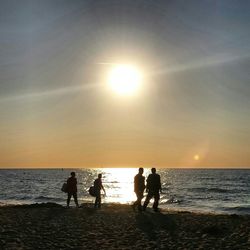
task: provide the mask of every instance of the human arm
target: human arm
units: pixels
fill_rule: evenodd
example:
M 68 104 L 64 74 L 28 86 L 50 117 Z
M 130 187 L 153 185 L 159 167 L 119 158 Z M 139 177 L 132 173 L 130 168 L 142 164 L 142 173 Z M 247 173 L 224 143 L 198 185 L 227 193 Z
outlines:
M 150 174 L 147 178 L 146 182 L 146 186 L 145 186 L 147 194 L 149 191 L 151 180 L 151 176 Z
M 102 184 L 101 183 L 101 188 L 104 192 L 104 195 L 106 195 L 106 192 Z

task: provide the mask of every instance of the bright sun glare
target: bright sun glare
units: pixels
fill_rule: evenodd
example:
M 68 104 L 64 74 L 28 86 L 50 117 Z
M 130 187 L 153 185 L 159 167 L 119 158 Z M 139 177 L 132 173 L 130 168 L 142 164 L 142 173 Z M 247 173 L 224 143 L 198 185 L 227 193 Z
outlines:
M 136 93 L 139 88 L 141 84 L 142 77 L 138 69 L 135 67 L 131 65 L 126 65 L 120 64 L 122 65 L 117 65 L 111 69 L 111 70 L 108 76 L 108 83 L 112 90 L 116 93 L 122 95 L 132 95 Z

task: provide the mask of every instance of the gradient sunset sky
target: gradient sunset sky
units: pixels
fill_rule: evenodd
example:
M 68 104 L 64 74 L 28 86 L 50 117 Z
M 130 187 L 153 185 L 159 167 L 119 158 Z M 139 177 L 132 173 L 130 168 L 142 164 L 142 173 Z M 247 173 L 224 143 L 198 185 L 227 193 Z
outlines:
M 152 167 L 250 167 L 250 1 L 220 0 L 175 1 L 139 0 L 80 0 L 67 1 L 61 0 L 16 0 L 0 0 L 0 168 L 17 167 Z M 107 87 L 107 75 L 114 63 L 126 63 L 135 65 L 141 70 L 143 78 L 142 85 L 135 96 L 119 96 Z

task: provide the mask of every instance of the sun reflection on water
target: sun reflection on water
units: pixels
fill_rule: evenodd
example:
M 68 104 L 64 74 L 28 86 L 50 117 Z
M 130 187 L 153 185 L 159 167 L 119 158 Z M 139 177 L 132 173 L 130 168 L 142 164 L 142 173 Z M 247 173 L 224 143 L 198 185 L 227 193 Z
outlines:
M 106 191 L 106 196 L 103 202 L 129 203 L 136 200 L 136 197 L 134 191 L 134 176 L 138 173 L 138 169 L 136 168 L 108 168 L 104 169 L 100 169 L 100 173 L 101 171 L 103 175 L 103 184 Z M 144 173 L 148 172 L 146 169 Z

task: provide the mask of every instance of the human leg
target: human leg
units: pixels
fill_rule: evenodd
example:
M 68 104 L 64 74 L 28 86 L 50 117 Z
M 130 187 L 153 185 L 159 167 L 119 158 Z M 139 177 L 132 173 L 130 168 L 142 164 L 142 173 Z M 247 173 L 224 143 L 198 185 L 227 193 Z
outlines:
M 149 203 L 152 197 L 153 196 L 151 192 L 150 191 L 147 195 L 147 196 L 143 205 L 143 210 L 145 210 Z
M 141 211 L 142 209 L 142 207 L 141 202 L 143 198 L 143 194 L 144 193 L 140 192 L 137 197 L 137 202 L 138 210 Z
M 94 204 L 95 208 L 97 207 L 100 208 L 101 206 L 101 196 L 100 192 L 97 192 L 95 202 L 95 206 Z
M 70 202 L 72 194 L 70 193 L 68 193 L 67 203 L 67 207 L 69 207 Z
M 133 208 L 134 210 L 137 206 L 138 210 L 141 210 L 142 209 L 141 205 L 141 201 L 143 197 L 143 194 L 140 192 L 138 192 L 136 193 L 137 199 L 133 204 Z
M 155 192 L 154 195 L 154 202 L 153 207 L 154 211 L 158 211 L 158 206 L 160 197 L 159 192 Z
M 73 193 L 73 195 L 74 201 L 77 207 L 80 206 L 78 204 L 77 193 Z
M 138 196 L 137 199 L 132 205 L 133 210 L 135 210 L 135 209 L 138 205 Z M 136 193 L 136 195 L 137 195 L 137 194 Z

